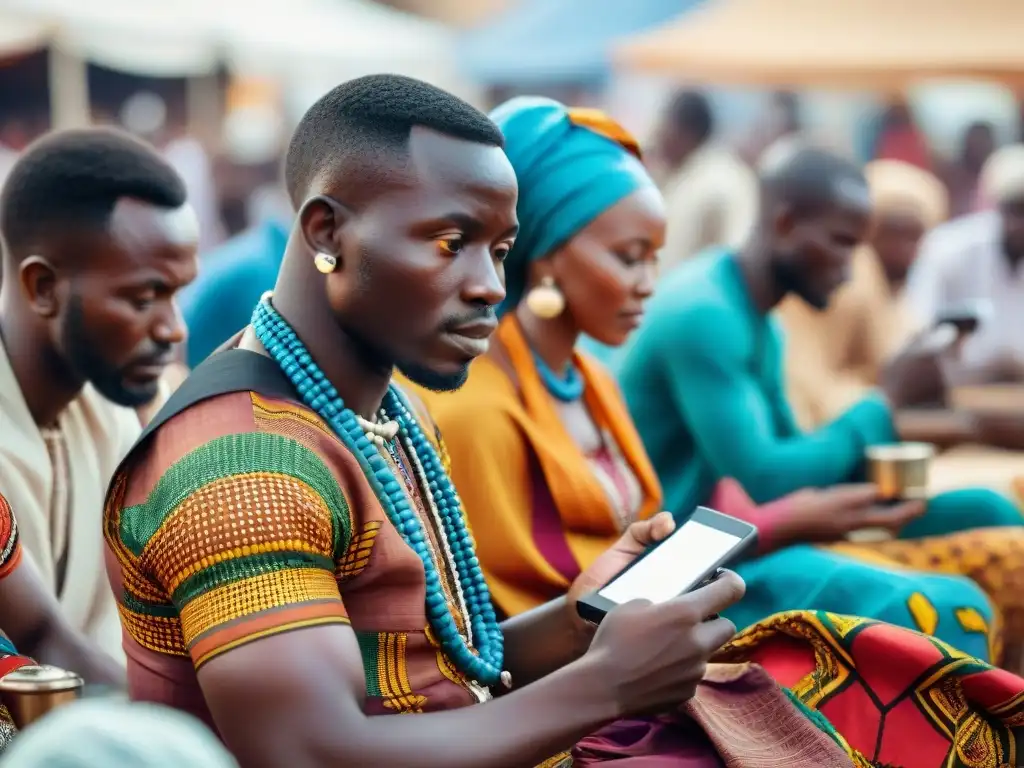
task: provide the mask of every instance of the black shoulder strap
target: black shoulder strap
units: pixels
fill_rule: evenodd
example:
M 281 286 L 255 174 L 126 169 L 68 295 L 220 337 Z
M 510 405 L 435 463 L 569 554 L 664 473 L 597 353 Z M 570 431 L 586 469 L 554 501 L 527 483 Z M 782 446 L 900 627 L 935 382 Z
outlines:
M 115 479 L 130 458 L 138 451 L 161 426 L 180 413 L 199 402 L 224 394 L 243 391 L 254 391 L 265 396 L 295 398 L 295 391 L 287 377 L 273 360 L 261 354 L 242 349 L 230 349 L 216 353 L 198 366 L 172 395 L 145 428 L 114 474 Z

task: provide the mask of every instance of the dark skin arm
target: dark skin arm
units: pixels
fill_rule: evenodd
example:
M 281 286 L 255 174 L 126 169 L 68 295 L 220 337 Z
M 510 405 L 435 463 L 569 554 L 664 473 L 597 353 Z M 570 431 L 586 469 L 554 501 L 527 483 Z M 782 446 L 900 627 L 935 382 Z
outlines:
M 578 620 L 573 620 L 569 601 L 562 597 L 502 622 L 502 629 L 505 636 L 505 664 L 512 677 L 514 687 L 521 687 L 544 677 L 580 658 L 587 649 L 593 634 L 593 628 L 582 626 Z M 502 690 L 496 690 L 495 694 L 502 694 Z
M 360 650 L 351 628 L 335 625 L 285 633 L 244 645 L 206 663 L 197 676 L 218 729 L 243 768 L 323 768 L 346 765 L 412 768 L 451 768 L 489 766 L 530 768 L 574 745 L 579 739 L 634 708 L 618 709 L 624 697 L 614 678 L 626 664 L 603 649 L 582 656 L 596 632 L 575 613 L 575 600 L 607 582 L 652 542 L 664 539 L 675 527 L 671 516 L 664 513 L 632 526 L 575 581 L 567 596 L 506 622 L 506 667 L 513 676 L 514 689 L 488 704 L 412 717 L 367 717 L 362 713 L 366 686 Z M 675 648 L 685 647 L 685 628 L 670 620 L 671 629 L 651 624 L 645 638 L 665 638 Z M 728 599 L 696 614 L 702 617 L 717 612 L 741 597 L 723 582 L 704 589 L 705 597 L 720 590 Z M 707 646 L 708 656 L 735 630 L 730 624 L 725 633 Z M 666 650 L 639 651 L 642 658 L 666 658 Z M 658 617 L 672 617 L 668 604 L 654 610 Z M 698 622 L 698 632 L 712 630 L 714 623 Z M 672 703 L 684 701 L 688 696 L 670 695 Z M 636 637 L 622 646 L 637 650 Z M 636 620 L 626 619 L 627 626 L 635 628 Z M 643 706 L 647 712 L 660 707 Z
M 969 412 L 952 410 L 916 412 L 912 410 L 898 413 L 896 417 L 897 430 L 903 440 L 932 443 L 942 450 L 966 444 L 975 444 L 1017 451 L 1024 449 L 1024 415 L 1013 411 Z
M 650 545 L 667 537 L 675 528 L 670 514 L 662 513 L 643 523 L 633 525 L 573 583 L 567 595 L 505 621 L 502 626 L 505 637 L 505 655 L 506 667 L 512 676 L 514 686 L 518 687 L 540 679 L 580 658 L 588 650 L 597 628 L 580 618 L 576 609 L 576 602 L 585 595 L 602 587 Z
M 77 673 L 89 684 L 114 687 L 122 689 L 126 687 L 125 671 L 112 659 L 93 646 L 66 622 L 54 597 L 45 587 L 33 564 L 28 558 L 24 558 L 12 572 L 0 582 L 0 625 L 19 651 L 41 663 L 54 665 Z
M 482 705 L 409 717 L 369 717 L 364 714 L 365 680 L 360 652 L 354 633 L 348 626 L 331 625 L 284 633 L 243 645 L 207 662 L 197 675 L 220 734 L 243 768 L 331 768 L 349 765 L 372 765 L 381 768 L 474 768 L 487 765 L 530 768 L 563 750 L 617 716 L 606 675 L 591 671 L 588 659 L 579 660 L 533 684 Z

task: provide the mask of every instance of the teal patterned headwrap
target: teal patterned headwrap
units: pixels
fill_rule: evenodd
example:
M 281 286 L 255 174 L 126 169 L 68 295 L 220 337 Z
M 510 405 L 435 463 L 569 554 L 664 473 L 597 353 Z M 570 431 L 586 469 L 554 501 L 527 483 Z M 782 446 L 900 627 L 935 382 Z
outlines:
M 507 297 L 498 310 L 499 315 L 515 308 L 523 297 L 529 263 L 550 254 L 570 240 L 602 213 L 636 191 L 654 184 L 641 161 L 635 140 L 619 125 L 597 110 L 568 108 L 554 100 L 536 97 L 518 97 L 496 108 L 490 115 L 505 135 L 505 151 L 517 175 L 519 190 L 517 211 L 520 227 L 518 238 L 505 263 Z

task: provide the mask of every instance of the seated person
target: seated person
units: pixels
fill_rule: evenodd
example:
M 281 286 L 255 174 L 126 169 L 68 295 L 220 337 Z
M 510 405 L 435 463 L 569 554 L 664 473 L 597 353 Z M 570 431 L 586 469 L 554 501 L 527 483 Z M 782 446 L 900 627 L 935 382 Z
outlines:
M 86 683 L 125 688 L 125 677 L 123 668 L 73 629 L 63 616 L 55 597 L 43 586 L 32 559 L 23 554 L 15 514 L 5 498 L 0 494 L 0 629 L 14 644 L 7 652 L 13 653 L 14 646 L 41 664 L 47 664 L 75 671 Z M 0 661 L 0 677 L 12 669 L 4 668 Z
M 873 200 L 873 219 L 869 240 L 854 251 L 849 281 L 836 291 L 825 311 L 812 307 L 795 294 L 788 295 L 775 310 L 785 336 L 785 361 L 787 395 L 796 419 L 803 428 L 812 429 L 830 421 L 869 393 L 878 383 L 884 367 L 921 327 L 905 304 L 901 291 L 924 234 L 944 220 L 949 201 L 944 185 L 933 174 L 901 161 L 879 160 L 864 168 Z
M 908 277 L 906 298 L 914 313 L 925 322 L 933 322 L 947 307 L 979 303 L 991 310 L 991 316 L 965 342 L 955 365 L 948 365 L 946 373 L 955 384 L 1024 383 L 1024 336 L 1020 332 L 1024 295 L 1019 278 L 1021 264 L 1024 259 L 1024 143 L 999 148 L 986 162 L 980 179 L 984 193 L 997 207 L 955 219 L 933 230 L 922 243 L 919 256 Z
M 177 291 L 194 277 L 199 230 L 181 178 L 151 147 L 123 132 L 91 128 L 50 133 L 25 149 L 0 192 L 0 223 L 4 279 L 0 288 L 0 485 L 18 515 L 21 542 L 37 569 L 38 577 L 72 627 L 124 664 L 118 609 L 104 574 L 101 512 L 106 489 L 116 468 L 170 388 L 167 365 L 186 337 L 175 302 Z
M 125 688 L 125 678 L 123 669 L 70 627 L 62 615 L 55 599 L 45 588 L 31 560 L 24 556 L 13 511 L 5 498 L 0 494 L 0 678 L 22 667 L 36 663 L 47 664 L 71 670 L 80 675 L 87 683 Z M 5 753 L 17 730 L 5 706 L 0 702 L 0 751 Z M 16 650 L 16 646 L 27 655 L 22 655 Z
M 498 129 L 486 116 L 441 90 L 405 77 L 372 76 L 346 82 L 326 95 L 301 120 L 288 152 L 289 188 L 299 211 L 274 293 L 261 301 L 237 349 L 220 352 L 195 371 L 168 411 L 127 457 L 109 492 L 105 515 L 111 580 L 120 599 L 132 697 L 190 710 L 212 724 L 243 768 L 341 766 L 588 766 L 635 758 L 691 765 L 761 767 L 767 753 L 795 768 L 867 764 L 812 706 L 828 702 L 820 690 L 788 696 L 764 670 L 770 667 L 798 691 L 812 679 L 838 679 L 816 663 L 810 642 L 786 640 L 817 619 L 786 616 L 727 649 L 730 662 L 761 655 L 765 665 L 705 663 L 734 634 L 731 622 L 715 615 L 742 596 L 742 581 L 728 571 L 708 586 L 655 607 L 640 600 L 611 611 L 598 629 L 578 619 L 576 599 L 605 581 L 675 526 L 665 513 L 634 523 L 576 579 L 564 597 L 499 623 L 433 424 L 420 403 L 390 381 L 395 367 L 423 387 L 456 388 L 494 329 L 493 313 L 504 297 L 500 264 L 515 241 L 517 184 Z M 948 690 L 962 692 L 972 717 L 987 717 L 1001 743 L 1014 735 L 992 708 L 1023 682 L 1012 677 L 981 705 L 955 673 L 958 666 L 936 665 Z M 871 746 L 871 753 L 913 768 L 932 766 L 937 752 L 953 754 L 963 740 L 954 728 L 949 737 L 921 733 L 931 750 Z M 835 619 L 848 635 L 889 644 L 869 623 Z M 858 715 L 879 715 L 865 695 Z M 971 661 L 970 670 L 991 677 L 992 669 Z M 903 646 L 917 642 L 944 647 L 910 633 Z
M 650 303 L 648 317 L 629 345 L 621 371 L 621 384 L 630 411 L 665 492 L 665 507 L 680 517 L 710 499 L 722 478 L 734 478 L 757 504 L 864 480 L 865 447 L 898 440 L 891 409 L 914 401 L 918 382 L 937 367 L 933 355 L 911 351 L 897 359 L 883 393 L 870 394 L 831 422 L 808 434 L 798 429 L 785 394 L 781 335 L 770 312 L 789 292 L 822 309 L 846 277 L 852 252 L 868 231 L 871 204 L 868 187 L 858 168 L 827 152 L 795 144 L 762 170 L 761 222 L 744 250 L 712 252 L 681 266 L 662 283 Z M 900 528 L 900 540 L 854 545 L 842 542 L 821 548 L 809 544 L 843 537 L 844 530 L 823 538 L 808 527 L 789 542 L 808 542 L 744 564 L 742 572 L 748 584 L 747 598 L 729 613 L 739 626 L 747 626 L 777 611 L 794 607 L 815 608 L 878 618 L 933 633 L 974 654 L 985 657 L 991 616 L 989 611 L 965 611 L 958 593 L 969 582 L 926 573 L 916 575 L 930 586 L 925 590 L 892 588 L 910 569 L 968 576 L 980 585 L 1007 618 L 1007 639 L 1024 637 L 1020 599 L 1005 579 L 1024 565 L 1024 529 L 1020 512 L 1007 498 L 986 489 L 953 491 L 930 499 L 925 513 Z M 907 521 L 893 519 L 891 528 Z

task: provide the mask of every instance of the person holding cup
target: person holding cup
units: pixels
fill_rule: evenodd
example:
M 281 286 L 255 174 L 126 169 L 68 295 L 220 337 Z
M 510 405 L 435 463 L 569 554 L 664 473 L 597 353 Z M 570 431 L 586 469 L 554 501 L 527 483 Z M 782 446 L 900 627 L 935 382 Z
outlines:
M 866 453 L 870 446 L 901 442 L 895 414 L 901 409 L 932 397 L 942 357 L 957 338 L 946 330 L 921 334 L 889 363 L 880 386 L 835 419 L 813 431 L 804 433 L 797 425 L 784 390 L 783 340 L 771 311 L 790 293 L 823 310 L 849 275 L 852 253 L 870 232 L 873 199 L 861 169 L 841 157 L 797 141 L 771 152 L 760 170 L 761 208 L 758 225 L 744 248 L 706 253 L 663 280 L 648 306 L 647 320 L 633 337 L 620 370 L 620 381 L 631 413 L 665 491 L 666 507 L 680 517 L 707 500 L 724 478 L 732 478 L 755 503 L 764 504 L 791 496 L 811 498 L 868 480 Z M 995 613 L 984 603 L 968 612 L 956 590 L 978 584 L 1002 615 L 1008 640 L 1024 639 L 1024 596 L 1014 585 L 1024 579 L 1024 517 L 1010 500 L 988 489 L 966 489 L 886 507 L 873 483 L 848 492 L 857 495 L 840 515 L 825 515 L 798 505 L 780 524 L 788 546 L 744 565 L 741 571 L 748 584 L 747 598 L 728 615 L 740 626 L 752 624 L 777 610 L 811 608 L 878 617 L 942 637 L 971 653 L 999 653 L 989 642 Z M 881 527 L 891 529 L 899 541 L 848 543 L 851 532 Z M 922 588 L 906 583 L 911 574 L 963 578 Z

